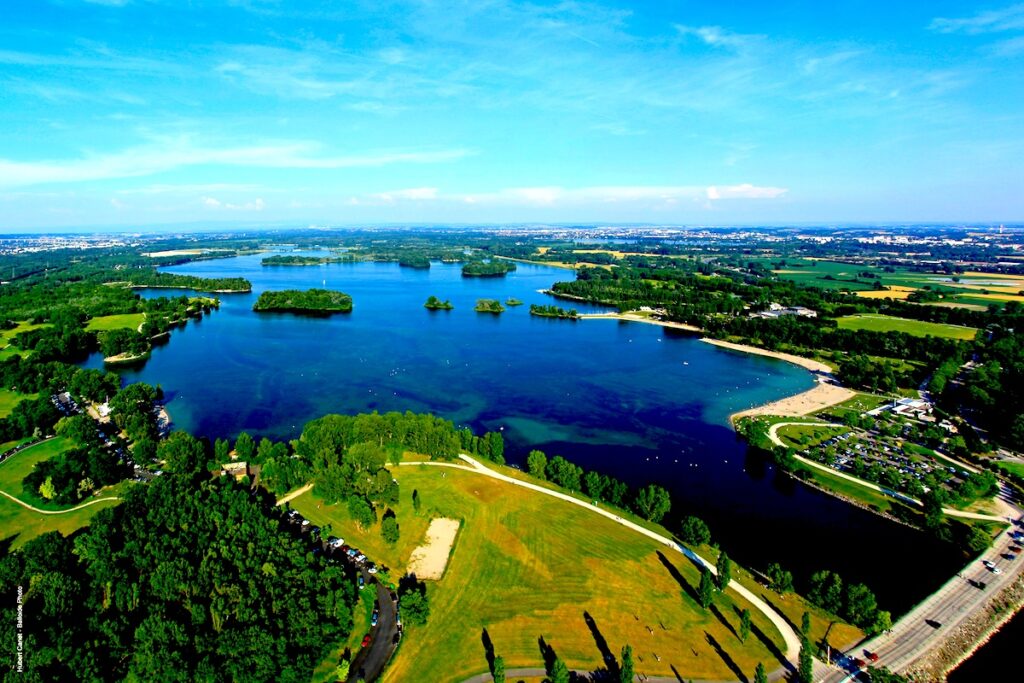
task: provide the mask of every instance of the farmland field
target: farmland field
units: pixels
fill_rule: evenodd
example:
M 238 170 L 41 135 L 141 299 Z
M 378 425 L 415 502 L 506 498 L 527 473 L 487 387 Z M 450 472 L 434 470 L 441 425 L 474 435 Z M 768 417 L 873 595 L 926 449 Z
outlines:
M 888 332 L 897 331 L 916 336 L 931 336 L 967 340 L 973 339 L 977 331 L 975 328 L 954 325 L 925 322 L 890 316 L 865 314 L 848 316 L 837 319 L 838 325 L 841 329 L 866 330 L 882 332 Z

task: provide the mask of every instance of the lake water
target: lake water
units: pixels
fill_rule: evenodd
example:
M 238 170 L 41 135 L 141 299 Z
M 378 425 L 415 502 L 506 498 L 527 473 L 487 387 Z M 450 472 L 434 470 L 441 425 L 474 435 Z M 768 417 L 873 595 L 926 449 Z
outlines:
M 537 292 L 573 275 L 570 271 L 523 264 L 505 278 L 462 278 L 459 265 L 435 263 L 428 271 L 402 268 L 395 264 L 359 263 L 304 267 L 261 267 L 262 254 L 191 263 L 167 271 L 202 276 L 243 276 L 253 282 L 253 293 L 221 295 L 221 310 L 175 331 L 142 368 L 121 371 L 126 380 L 162 385 L 175 426 L 201 436 L 234 438 L 241 430 L 277 439 L 296 438 L 305 422 L 322 414 L 393 410 L 431 412 L 478 430 L 502 430 L 511 463 L 522 463 L 532 447 L 635 484 L 660 483 L 673 493 L 673 518 L 692 513 L 703 517 L 733 558 L 756 569 L 776 560 L 800 575 L 826 567 L 874 587 L 885 609 L 905 610 L 959 568 L 957 552 L 924 536 L 794 483 L 748 450 L 727 424 L 730 413 L 809 388 L 813 380 L 805 370 L 777 360 L 718 349 L 690 335 L 652 325 L 604 320 L 565 321 L 529 316 L 531 302 L 575 306 Z M 250 309 L 261 290 L 325 287 L 347 292 L 354 298 L 354 312 L 325 318 L 255 313 Z M 525 302 L 498 316 L 473 312 L 476 298 L 505 299 L 512 296 Z M 896 567 L 915 566 L 914 585 L 888 585 L 886 579 Z M 453 311 L 428 311 L 422 306 L 429 294 L 453 302 Z M 169 290 L 144 290 L 144 296 L 170 296 Z M 575 304 L 581 312 L 603 309 Z M 87 364 L 102 367 L 98 355 Z

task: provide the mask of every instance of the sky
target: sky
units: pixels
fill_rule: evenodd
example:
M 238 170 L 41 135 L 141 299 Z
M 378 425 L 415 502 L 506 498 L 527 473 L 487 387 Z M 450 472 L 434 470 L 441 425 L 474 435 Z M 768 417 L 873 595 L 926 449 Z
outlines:
M 904 0 L 773 1 L 669 0 L 623 2 L 478 0 L 232 0 L 5 0 L 0 33 L 0 232 L 224 223 L 310 225 L 405 223 L 559 223 L 696 225 L 906 222 L 1018 222 L 1024 216 L 1024 3 Z

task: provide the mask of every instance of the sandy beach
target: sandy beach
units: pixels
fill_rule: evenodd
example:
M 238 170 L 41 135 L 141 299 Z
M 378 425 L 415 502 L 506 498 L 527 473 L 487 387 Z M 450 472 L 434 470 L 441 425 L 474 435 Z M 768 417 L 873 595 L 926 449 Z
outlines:
M 703 332 L 701 328 L 683 323 L 671 322 L 656 320 L 642 316 L 618 313 L 601 313 L 597 314 L 580 314 L 579 320 L 599 320 L 603 319 L 645 323 L 697 333 Z
M 701 341 L 727 349 L 775 358 L 798 365 L 814 373 L 817 377 L 817 384 L 807 391 L 769 403 L 738 412 L 730 416 L 730 420 L 734 422 L 737 418 L 758 415 L 805 416 L 845 401 L 855 396 L 856 392 L 836 384 L 830 367 L 818 361 L 790 354 L 703 337 Z

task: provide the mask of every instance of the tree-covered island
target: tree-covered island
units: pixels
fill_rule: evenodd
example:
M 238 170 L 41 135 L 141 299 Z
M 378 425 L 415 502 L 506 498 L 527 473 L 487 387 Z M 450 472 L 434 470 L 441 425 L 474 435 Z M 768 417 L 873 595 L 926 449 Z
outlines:
M 472 261 L 463 265 L 461 274 L 465 277 L 503 277 L 508 273 L 516 270 L 516 263 L 505 260 L 492 259 L 489 261 Z
M 479 313 L 487 313 L 498 314 L 502 313 L 505 309 L 499 301 L 491 299 L 478 299 L 474 310 Z
M 577 310 L 573 308 L 568 310 L 552 305 L 543 305 L 531 304 L 530 309 L 530 314 L 534 316 L 567 319 L 575 319 L 579 318 Z
M 452 310 L 454 307 L 449 300 L 442 301 L 435 296 L 431 295 L 425 302 L 424 307 L 430 310 Z
M 291 312 L 315 315 L 328 315 L 336 313 L 346 313 L 352 311 L 352 299 L 349 295 L 339 291 L 320 289 L 301 290 L 264 291 L 254 305 L 253 310 L 257 312 Z

